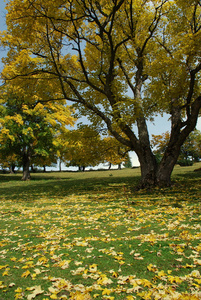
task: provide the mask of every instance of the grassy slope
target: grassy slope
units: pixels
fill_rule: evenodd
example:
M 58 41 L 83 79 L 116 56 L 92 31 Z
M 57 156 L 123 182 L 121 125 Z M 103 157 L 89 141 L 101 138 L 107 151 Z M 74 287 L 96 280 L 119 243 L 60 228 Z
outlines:
M 88 172 L 82 173 L 74 172 L 50 173 L 33 174 L 31 182 L 20 182 L 20 175 L 0 175 L 0 199 L 1 203 L 0 222 L 0 300 L 21 299 L 35 300 L 52 299 L 181 299 L 201 299 L 200 289 L 201 285 L 201 214 L 200 204 L 201 182 L 201 172 L 194 172 L 201 164 L 197 164 L 192 167 L 175 167 L 173 178 L 174 184 L 171 189 L 157 189 L 148 192 L 144 191 L 134 192 L 134 187 L 139 179 L 140 169 L 131 169 Z

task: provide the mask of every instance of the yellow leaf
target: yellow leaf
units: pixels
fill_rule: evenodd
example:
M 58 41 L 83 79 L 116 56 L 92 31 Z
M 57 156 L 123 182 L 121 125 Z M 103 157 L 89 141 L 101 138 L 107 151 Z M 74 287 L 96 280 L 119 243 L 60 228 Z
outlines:
M 195 266 L 193 265 L 187 264 L 183 267 L 186 268 L 193 268 Z
M 36 273 L 32 274 L 31 273 L 32 280 L 35 280 L 37 275 Z
M 43 293 L 44 292 L 41 288 L 41 286 L 35 286 L 30 288 L 29 289 L 29 290 L 33 290 L 33 293 L 29 295 L 28 294 L 27 300 L 32 300 L 33 299 L 38 295 Z
M 77 292 L 73 292 L 70 294 L 71 298 L 69 299 L 78 300 L 90 300 L 92 299 L 89 293 L 83 293 L 79 291 L 75 291 Z
M 15 300 L 18 299 L 23 299 L 23 297 L 21 293 L 17 293 L 15 296 Z
M 201 284 L 201 279 L 193 279 L 199 284 Z
M 175 282 L 176 283 L 180 283 L 183 281 L 177 276 L 173 277 L 175 276 L 168 276 L 168 278 L 171 283 Z
M 17 293 L 21 293 L 22 292 L 22 288 L 18 287 L 15 291 Z
M 110 295 L 111 292 L 112 291 L 106 288 L 102 291 L 102 295 Z
M 8 271 L 10 270 L 8 269 L 7 269 L 3 272 L 2 276 L 8 276 L 9 275 Z
M 0 268 L 0 270 L 5 268 L 9 265 L 1 265 Z
M 117 278 L 118 278 L 118 273 L 114 271 L 112 274 L 112 277 Z
M 22 274 L 21 277 L 27 278 L 30 274 L 30 271 L 28 270 Z
M 201 260 L 199 259 L 198 259 L 193 262 L 199 265 L 201 265 Z
M 14 261 L 18 260 L 17 259 L 16 257 L 13 257 L 9 260 Z
M 161 277 L 166 275 L 166 274 L 163 270 L 158 272 L 158 276 Z
M 89 272 L 94 273 L 97 271 L 97 264 L 92 264 L 94 265 L 90 265 L 89 268 Z
M 58 299 L 57 295 L 55 294 L 53 294 L 49 297 L 52 299 Z
M 58 292 L 57 291 L 55 288 L 51 287 L 48 288 L 48 289 L 50 292 L 54 294 Z
M 152 264 L 149 264 L 147 267 L 148 270 L 154 272 L 156 272 L 158 270 L 156 266 Z
M 142 279 L 142 283 L 144 287 L 152 288 L 150 287 L 152 287 L 152 283 L 148 280 L 146 279 Z
M 6 287 L 7 286 L 3 284 L 3 281 L 0 281 L 0 289 L 2 289 Z

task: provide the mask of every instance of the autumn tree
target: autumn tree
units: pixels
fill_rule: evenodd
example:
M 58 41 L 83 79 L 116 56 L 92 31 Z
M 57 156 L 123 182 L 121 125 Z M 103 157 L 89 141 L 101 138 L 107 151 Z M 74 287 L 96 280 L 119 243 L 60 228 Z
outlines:
M 167 148 L 169 142 L 170 136 L 170 135 L 169 131 L 165 131 L 167 132 L 157 135 L 152 135 L 151 146 L 155 155 L 155 156 L 157 160 L 159 164 Z
M 23 175 L 22 180 L 26 180 L 30 178 L 29 168 L 31 163 L 51 163 L 57 161 L 55 140 L 58 134 L 67 130 L 65 125 L 73 124 L 73 119 L 70 115 L 69 108 L 64 106 L 62 102 L 57 103 L 47 102 L 42 104 L 34 93 L 31 98 L 31 85 L 25 92 L 16 94 L 12 93 L 18 87 L 10 85 L 9 89 L 3 90 L 2 88 L 2 94 L 0 112 L 0 153 L 4 155 L 4 160 L 14 155 L 19 165 L 23 166 Z M 37 86 L 36 82 L 32 88 L 37 89 Z
M 189 135 L 181 147 L 180 152 L 178 159 L 178 163 L 184 165 L 188 165 L 189 161 L 196 162 L 198 162 L 201 158 L 201 132 L 198 130 L 193 130 Z M 159 135 L 152 135 L 152 140 L 151 142 L 153 150 L 154 153 L 159 160 L 161 160 L 165 152 L 169 142 L 170 137 L 170 133 L 168 131 L 163 134 Z
M 68 166 L 77 166 L 80 170 L 84 171 L 86 167 L 91 166 L 96 166 L 101 163 L 105 163 L 107 162 L 110 164 L 119 165 L 124 162 L 128 160 L 128 149 L 114 138 L 110 136 L 105 137 L 99 132 L 98 132 L 93 128 L 88 125 L 81 125 L 77 130 L 71 130 L 66 133 L 59 136 L 59 139 L 66 141 L 64 147 L 62 147 L 62 161 Z
M 129 148 L 124 145 L 121 143 L 116 139 L 114 137 L 108 136 L 109 137 L 104 137 L 102 140 L 102 155 L 103 159 L 102 162 L 104 163 L 108 162 L 109 164 L 109 168 L 111 168 L 111 165 L 118 165 L 120 169 L 121 168 L 121 164 L 127 162 L 129 158 L 128 154 Z
M 100 134 L 93 129 L 86 125 L 74 130 L 68 132 L 62 137 L 69 142 L 67 142 L 63 152 L 63 160 L 67 166 L 77 166 L 80 170 L 84 171 L 87 166 L 95 166 L 103 161 L 103 156 L 102 143 Z
M 0 164 L 3 170 L 6 168 L 9 168 L 9 171 L 11 174 L 15 173 L 15 167 L 18 166 L 18 163 L 16 155 L 14 154 L 9 155 L 8 153 L 8 149 L 3 151 L 2 150 L 0 147 Z
M 180 148 L 191 131 L 195 128 L 201 105 L 200 85 L 201 55 L 201 26 L 200 17 L 201 5 L 199 0 L 99 0 L 60 0 L 56 1 L 26 0 L 11 0 L 7 5 L 7 31 L 2 33 L 1 43 L 9 48 L 8 54 L 4 61 L 4 69 L 1 77 L 7 82 L 12 79 L 20 78 L 28 83 L 33 77 L 42 76 L 50 81 L 54 81 L 57 88 L 64 98 L 72 103 L 82 116 L 87 116 L 91 123 L 98 128 L 106 125 L 111 135 L 124 145 L 137 154 L 141 168 L 141 187 L 152 185 L 170 185 L 171 174 L 180 152 Z M 169 114 L 171 125 L 170 139 L 160 163 L 158 163 L 151 148 L 147 121 L 162 113 Z M 133 128 L 135 124 L 137 128 L 137 134 Z

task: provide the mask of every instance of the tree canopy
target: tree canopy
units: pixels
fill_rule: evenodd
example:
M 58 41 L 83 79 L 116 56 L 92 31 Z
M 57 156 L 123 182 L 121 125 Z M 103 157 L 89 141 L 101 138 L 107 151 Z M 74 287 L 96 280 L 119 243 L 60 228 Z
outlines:
M 141 166 L 142 182 L 142 187 L 152 184 L 169 185 L 171 173 L 179 155 L 181 146 L 191 131 L 195 128 L 201 105 L 200 85 L 201 55 L 201 22 L 200 18 L 201 4 L 199 0 L 99 0 L 60 0 L 56 1 L 26 0 L 11 0 L 7 5 L 7 31 L 2 33 L 1 41 L 3 45 L 8 46 L 8 54 L 4 61 L 4 69 L 1 77 L 6 81 L 15 80 L 28 84 L 32 78 L 42 78 L 50 82 L 53 87 L 57 89 L 56 97 L 52 97 L 51 92 L 46 99 L 66 99 L 78 110 L 80 116 L 87 116 L 94 127 L 99 128 L 106 125 L 110 133 L 123 145 L 136 152 Z M 162 113 L 169 113 L 171 125 L 170 139 L 160 164 L 158 164 L 151 148 L 147 121 Z M 137 133 L 133 129 L 137 125 Z
M 129 149 L 124 146 L 120 143 L 114 138 L 110 136 L 104 137 L 92 127 L 88 125 L 81 125 L 75 130 L 70 130 L 63 134 L 59 135 L 59 140 L 67 141 L 62 145 L 60 156 L 63 162 L 68 166 L 75 166 L 79 167 L 79 169 L 84 171 L 86 167 L 99 165 L 101 163 L 107 163 L 115 165 L 127 161 L 128 157 L 127 152 Z
M 57 151 L 58 143 L 57 138 L 60 133 L 67 131 L 66 125 L 73 125 L 74 120 L 70 115 L 70 111 L 68 107 L 64 106 L 62 102 L 57 103 L 47 102 L 42 104 L 42 103 L 35 99 L 35 94 L 31 97 L 30 87 L 25 90 L 22 94 L 16 92 L 16 86 L 10 85 L 2 94 L 0 112 L 0 156 L 4 158 L 4 160 L 12 158 L 11 163 L 13 162 L 13 155 L 19 165 L 23 166 L 23 180 L 29 179 L 29 169 L 30 163 L 35 163 L 38 165 L 50 164 L 57 161 Z

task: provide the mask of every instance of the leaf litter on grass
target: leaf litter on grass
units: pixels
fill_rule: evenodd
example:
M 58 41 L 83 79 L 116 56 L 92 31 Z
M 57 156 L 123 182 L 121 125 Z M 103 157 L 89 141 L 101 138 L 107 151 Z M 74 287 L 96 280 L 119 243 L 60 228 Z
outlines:
M 41 197 L 32 202 L 20 201 L 20 198 L 15 201 L 11 200 L 1 201 L 0 258 L 0 294 L 3 300 L 18 299 L 39 300 L 62 299 L 128 299 L 161 299 L 194 300 L 201 299 L 201 223 L 200 210 L 195 193 L 187 190 L 184 198 L 178 187 L 174 187 L 171 193 L 164 195 L 164 190 L 156 190 L 154 194 L 140 192 L 125 198 L 124 194 L 114 190 L 100 191 L 96 193 L 79 195 L 73 195 L 65 197 Z M 177 197 L 173 196 L 176 191 Z

